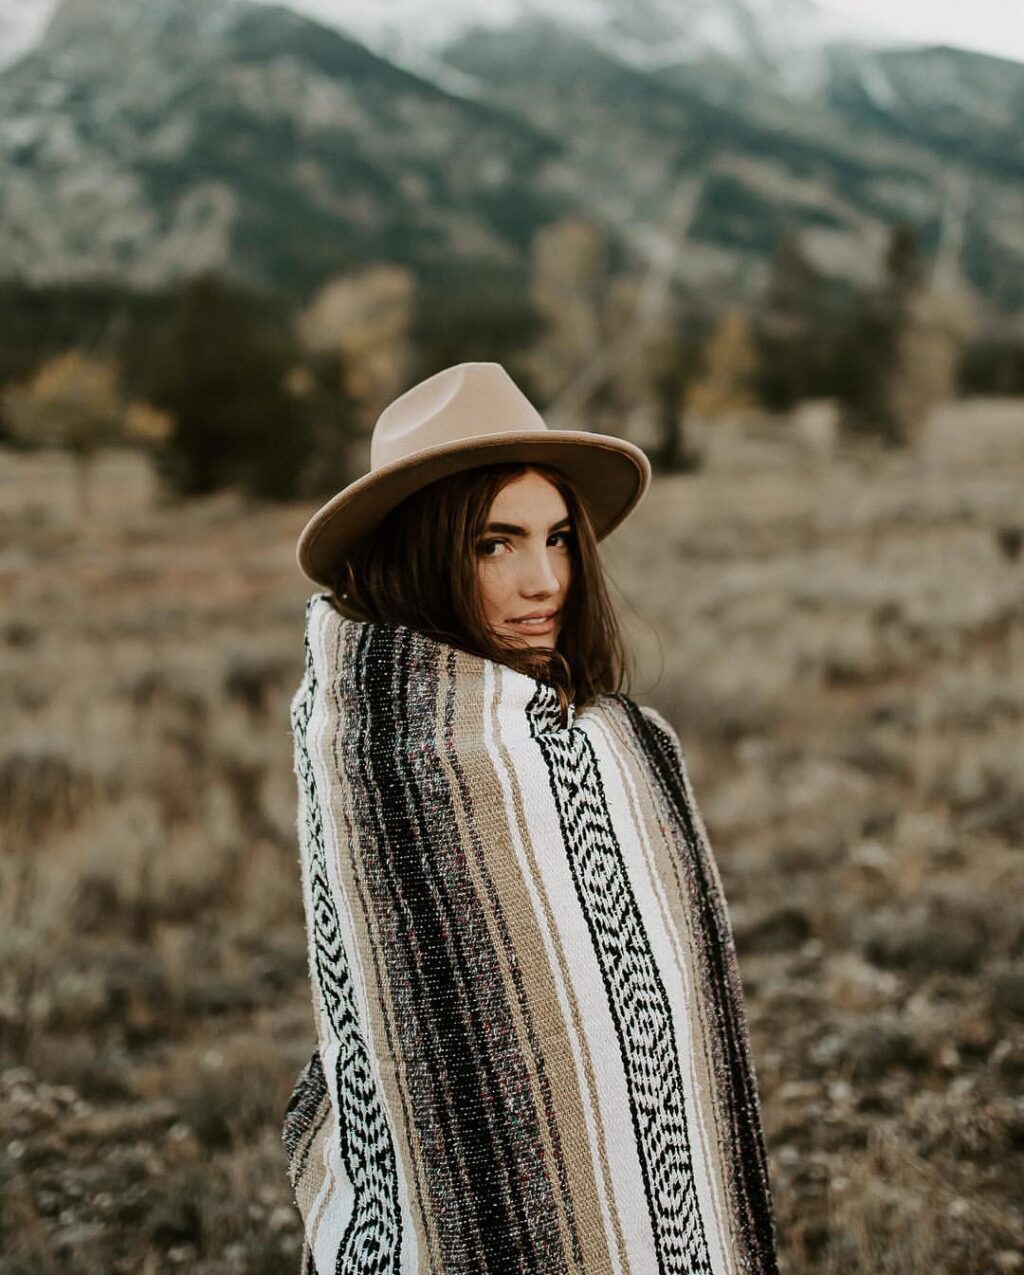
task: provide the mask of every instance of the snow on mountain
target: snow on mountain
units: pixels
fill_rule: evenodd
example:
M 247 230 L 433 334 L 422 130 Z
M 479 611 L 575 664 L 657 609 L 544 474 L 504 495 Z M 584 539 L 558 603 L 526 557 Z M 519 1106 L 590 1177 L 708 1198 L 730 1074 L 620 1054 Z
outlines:
M 473 26 L 502 30 L 530 18 L 547 18 L 591 40 L 615 56 L 649 68 L 711 57 L 756 64 L 795 89 L 819 78 L 819 51 L 832 42 L 898 45 L 905 42 L 892 33 L 859 20 L 840 17 L 811 0 L 432 0 L 429 5 L 420 0 L 253 0 L 258 3 L 278 3 L 359 39 L 382 57 L 437 78 L 443 75 L 439 56 L 445 46 Z M 0 68 L 9 64 L 36 45 L 58 6 L 58 0 L 0 0 Z
M 290 7 L 355 36 L 381 55 L 421 72 L 435 66 L 445 46 L 473 27 L 504 30 L 532 18 L 543 18 L 586 37 L 612 55 L 647 69 L 710 58 L 753 64 L 796 90 L 820 79 L 819 53 L 830 44 L 896 45 L 904 42 L 882 27 L 835 14 L 811 0 L 434 0 L 428 7 L 419 0 L 286 0 Z
M 243 0 L 64 0 L 51 12 L 51 0 L 0 0 L 0 12 L 22 45 L 45 22 L 33 51 L 0 73 L 0 258 L 7 275 L 41 283 L 104 278 L 150 288 L 211 267 L 247 282 L 302 291 L 355 260 L 391 259 L 439 277 L 454 270 L 505 279 L 521 270 L 532 234 L 568 206 L 583 211 L 645 255 L 682 181 L 701 191 L 686 231 L 692 250 L 678 256 L 694 287 L 756 288 L 781 232 L 798 227 L 823 267 L 856 280 L 895 220 L 912 220 L 932 243 L 946 217 L 945 170 L 963 171 L 972 196 L 963 271 L 1006 312 L 1024 306 L 1020 198 L 1024 148 L 1018 125 L 1024 66 L 949 48 L 882 49 L 849 38 L 809 0 L 634 0 L 561 0 L 556 18 L 545 0 L 444 0 L 414 10 L 409 0 L 350 0 L 327 10 L 323 0 L 293 0 L 291 7 Z M 808 95 L 779 92 L 798 72 L 807 80 Z M 810 82 L 817 66 L 826 71 L 820 92 Z M 294 10 L 317 6 L 320 24 Z M 409 75 L 414 58 L 434 62 Z
M 163 287 L 208 268 L 252 286 L 305 293 L 331 274 L 360 262 L 382 259 L 429 273 L 507 276 L 519 266 L 524 242 L 565 207 L 547 172 L 560 163 L 563 145 L 513 116 L 447 93 L 380 58 L 345 34 L 324 28 L 285 8 L 229 0 L 63 0 L 33 52 L 0 73 L 0 275 L 36 285 L 113 281 L 139 288 Z
M 0 67 L 6 66 L 34 47 L 40 38 L 57 4 L 57 0 L 0 0 Z

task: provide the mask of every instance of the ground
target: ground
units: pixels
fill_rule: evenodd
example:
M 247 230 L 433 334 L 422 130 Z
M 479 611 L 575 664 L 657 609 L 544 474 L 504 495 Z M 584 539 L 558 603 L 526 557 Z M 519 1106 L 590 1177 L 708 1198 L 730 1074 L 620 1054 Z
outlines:
M 639 510 L 604 545 L 638 667 L 632 694 L 662 710 L 679 730 L 722 876 L 740 957 L 785 1272 L 953 1275 L 1024 1270 L 1024 671 L 1024 401 L 974 400 L 942 409 L 914 454 L 810 434 L 781 419 L 716 422 L 695 435 L 705 460 L 698 473 L 658 478 Z M 68 460 L 0 453 L 0 951 L 0 1238 L 6 1275 L 185 1271 L 206 1274 L 297 1272 L 300 1236 L 279 1134 L 284 1102 L 314 1043 L 301 904 L 288 704 L 299 680 L 305 582 L 294 565 L 294 541 L 312 507 L 252 505 L 231 492 L 184 504 L 163 499 L 139 460 L 108 456 L 93 468 L 84 518 Z

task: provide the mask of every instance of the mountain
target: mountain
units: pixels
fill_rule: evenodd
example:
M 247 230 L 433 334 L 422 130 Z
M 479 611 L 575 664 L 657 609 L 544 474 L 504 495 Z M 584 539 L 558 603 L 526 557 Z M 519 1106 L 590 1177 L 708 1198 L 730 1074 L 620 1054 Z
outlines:
M 962 50 L 882 46 L 825 20 L 811 0 L 634 0 L 513 0 L 438 0 L 428 9 L 409 0 L 346 0 L 325 26 L 288 8 L 237 0 L 63 0 L 38 42 L 0 73 L 0 273 L 38 283 L 105 279 L 154 288 L 209 266 L 252 284 L 305 295 L 328 274 L 379 258 L 408 263 L 426 277 L 521 282 L 532 233 L 567 209 L 578 209 L 607 227 L 616 262 L 627 252 L 711 297 L 748 297 L 765 287 L 775 244 L 792 231 L 816 266 L 843 287 L 877 278 L 891 224 L 905 219 L 917 226 L 924 248 L 948 274 L 961 274 L 995 313 L 1024 310 L 1024 65 Z
M 14 61 L 37 44 L 56 6 L 57 0 L 0 0 L 0 68 Z
M 219 268 L 253 284 L 307 291 L 326 274 L 377 258 L 445 269 L 452 263 L 481 261 L 498 266 L 518 263 L 531 233 L 558 211 L 544 174 L 561 152 L 560 142 L 484 102 L 460 99 L 382 59 L 356 42 L 283 9 L 258 7 L 226 0 L 64 0 L 40 45 L 0 75 L 0 254 L 7 273 L 36 283 L 117 278 L 136 286 L 158 286 L 205 267 Z
M 437 0 L 428 7 L 415 0 L 289 0 L 293 8 L 342 29 L 390 60 L 421 69 L 436 70 L 438 55 L 473 28 L 505 33 L 526 22 L 547 22 L 586 39 L 616 59 L 648 69 L 716 56 L 744 66 L 750 72 L 767 74 L 796 90 L 815 81 L 821 66 L 821 50 L 837 41 L 891 46 L 893 38 L 882 28 L 836 15 L 810 0 Z
M 288 7 L 326 26 L 339 29 L 391 61 L 416 68 L 432 64 L 438 51 L 473 27 L 504 30 L 524 20 L 546 18 L 584 35 L 616 57 L 650 67 L 707 56 L 721 56 L 770 67 L 774 73 L 801 82 L 807 58 L 823 46 L 837 41 L 892 45 L 895 39 L 883 28 L 837 16 L 810 0 L 435 0 L 428 6 L 417 0 L 288 0 Z M 0 67 L 7 64 L 36 45 L 59 0 L 0 0 Z
M 867 283 L 878 273 L 890 225 L 904 219 L 916 225 L 925 251 L 975 286 L 997 310 L 1024 308 L 1024 192 L 1019 104 L 1024 100 L 1024 65 L 952 49 L 879 49 L 851 44 L 833 44 L 822 51 L 824 74 L 817 90 L 797 92 L 718 54 L 650 71 L 616 58 L 559 24 L 533 19 L 502 31 L 470 30 L 447 46 L 443 58 L 466 80 L 486 85 L 489 100 L 563 139 L 582 201 L 642 251 L 642 242 L 659 244 L 671 271 L 695 287 L 749 293 L 765 285 L 771 251 L 785 230 L 797 229 L 806 252 L 822 272 L 856 283 Z M 682 195 L 683 216 L 673 214 L 673 200 Z
M 855 60 L 841 51 L 833 51 L 826 99 L 829 109 L 858 126 L 867 126 L 902 140 L 935 149 L 948 160 L 1003 169 L 1008 176 L 1021 176 L 1024 165 L 1024 64 L 953 48 L 936 47 L 911 50 L 877 50 L 868 62 Z

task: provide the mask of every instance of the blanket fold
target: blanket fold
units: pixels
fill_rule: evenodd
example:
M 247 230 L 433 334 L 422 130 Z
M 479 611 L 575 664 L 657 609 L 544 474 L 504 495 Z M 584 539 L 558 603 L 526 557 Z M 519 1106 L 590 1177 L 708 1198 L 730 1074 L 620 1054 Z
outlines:
M 553 687 L 405 628 L 348 621 L 319 593 L 306 603 L 305 672 L 291 704 L 301 872 L 317 1047 L 294 1087 L 283 1121 L 288 1170 L 305 1229 L 303 1269 L 309 1275 L 484 1275 L 681 1275 L 777 1271 L 768 1173 L 739 972 L 721 884 L 676 734 L 659 714 L 621 694 L 605 696 L 562 724 Z

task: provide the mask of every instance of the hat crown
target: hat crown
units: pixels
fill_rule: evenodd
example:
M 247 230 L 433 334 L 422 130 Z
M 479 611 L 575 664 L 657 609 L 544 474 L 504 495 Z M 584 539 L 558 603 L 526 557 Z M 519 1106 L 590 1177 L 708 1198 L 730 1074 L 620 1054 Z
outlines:
M 445 369 L 415 385 L 388 405 L 376 420 L 371 440 L 369 468 L 373 471 L 424 450 L 475 437 L 548 430 L 545 421 L 501 364 L 490 362 L 464 362 Z

